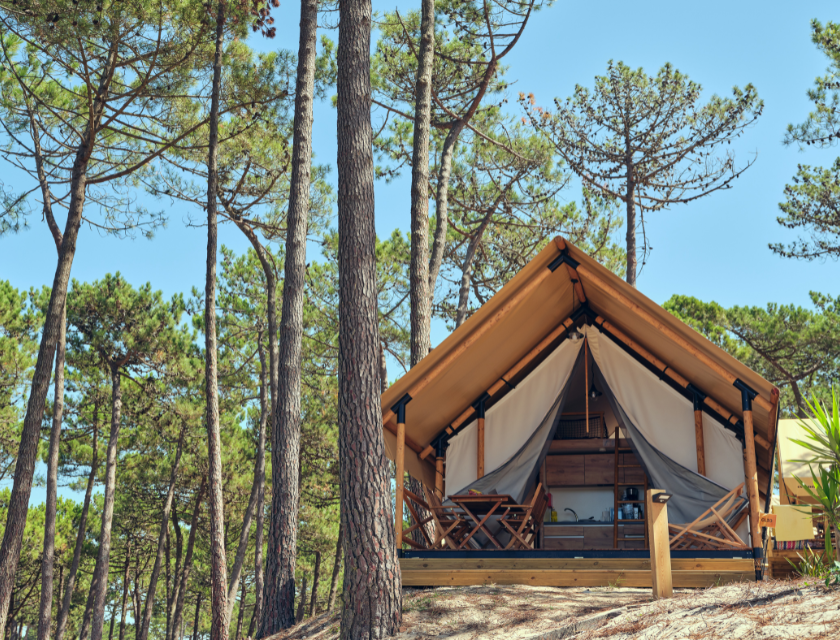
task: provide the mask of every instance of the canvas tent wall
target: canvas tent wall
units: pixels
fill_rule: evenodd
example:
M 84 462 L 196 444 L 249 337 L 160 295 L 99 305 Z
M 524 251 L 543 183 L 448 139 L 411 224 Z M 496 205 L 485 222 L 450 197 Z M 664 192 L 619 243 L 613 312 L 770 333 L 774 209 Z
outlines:
M 759 490 L 768 492 L 775 441 L 778 391 L 767 381 L 671 315 L 564 239 L 556 238 L 471 317 L 382 395 L 385 447 L 392 460 L 396 450 L 396 424 L 392 406 L 407 393 L 412 399 L 406 410 L 405 464 L 407 471 L 430 487 L 435 483 L 433 443 L 467 412 L 471 404 L 488 389 L 496 388 L 487 411 L 512 390 L 499 382 L 524 359 L 544 357 L 544 338 L 562 328 L 580 303 L 621 331 L 625 344 L 685 398 L 690 397 L 684 385 L 690 383 L 708 395 L 704 413 L 731 431 L 743 430 L 742 393 L 733 385 L 738 379 L 757 392 L 752 406 Z M 447 475 L 453 473 L 448 463 Z
M 779 441 L 778 445 L 779 465 L 779 474 L 782 481 L 780 488 L 780 497 L 782 505 L 798 501 L 811 502 L 810 496 L 797 480 L 797 477 L 813 489 L 814 485 L 810 467 L 807 461 L 814 457 L 814 453 L 799 444 L 794 440 L 809 441 L 807 432 L 802 428 L 802 419 L 785 419 L 779 421 Z M 816 428 L 812 419 L 803 421 Z

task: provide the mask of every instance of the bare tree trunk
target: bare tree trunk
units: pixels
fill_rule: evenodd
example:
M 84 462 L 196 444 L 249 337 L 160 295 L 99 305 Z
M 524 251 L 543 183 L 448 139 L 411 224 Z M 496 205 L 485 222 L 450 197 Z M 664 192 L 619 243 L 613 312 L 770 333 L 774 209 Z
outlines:
M 91 611 L 91 640 L 102 640 L 107 589 L 111 544 L 111 532 L 115 499 L 118 440 L 121 424 L 122 393 L 120 371 L 115 364 L 111 366 L 112 389 L 112 409 L 111 426 L 106 458 L 106 470 L 103 511 L 97 559 L 91 584 L 91 593 L 93 597 L 93 605 Z
M 446 243 L 446 239 L 448 228 L 448 201 L 449 181 L 451 176 L 452 160 L 457 144 L 458 138 L 463 127 L 456 123 L 448 132 L 443 144 L 437 178 L 436 209 L 436 226 L 435 230 L 429 270 L 429 286 L 430 306 L 433 300 L 436 283 L 443 260 Z
M 48 640 L 50 633 L 53 598 L 53 585 L 55 554 L 55 542 L 57 499 L 57 476 L 63 412 L 64 386 L 64 372 L 66 337 L 66 307 L 62 307 L 58 339 L 55 358 L 54 408 L 48 458 L 44 535 L 44 543 L 41 572 L 41 588 L 37 640 Z
M 460 326 L 468 317 L 469 296 L 471 284 L 471 278 L 472 268 L 476 252 L 485 231 L 492 217 L 492 209 L 484 218 L 479 227 L 473 235 L 470 240 L 462 266 L 462 278 L 459 293 L 459 300 L 457 310 L 456 323 L 456 327 Z
M 227 567 L 225 545 L 220 423 L 218 398 L 216 312 L 215 306 L 216 288 L 217 232 L 218 144 L 222 62 L 226 4 L 224 0 L 219 0 L 217 7 L 215 48 L 212 83 L 209 129 L 207 211 L 208 228 L 207 243 L 205 297 L 205 365 L 206 427 L 208 440 L 210 527 L 211 601 L 211 640 L 227 640 L 228 634 L 227 605 Z
M 304 294 L 305 290 L 306 251 L 311 173 L 313 107 L 316 54 L 318 1 L 314 0 L 301 0 L 300 34 L 296 86 L 292 163 L 281 319 L 278 344 L 278 383 L 272 433 L 272 460 L 273 490 L 263 608 L 259 635 L 264 638 L 294 624 L 295 566 L 297 548 L 299 489 L 298 485 L 301 411 L 300 398 Z
M 123 587 L 121 603 L 121 613 L 119 629 L 119 640 L 125 640 L 125 634 L 127 611 L 127 600 L 130 577 L 131 547 L 130 540 L 128 545 L 124 572 L 123 577 Z
M 630 176 L 627 183 L 627 191 L 625 197 L 627 220 L 626 245 L 626 282 L 634 287 L 636 287 L 637 264 L 636 223 L 635 198 L 635 183 Z M 628 176 L 632 175 L 632 164 L 627 165 Z
M 421 0 L 421 28 L 415 94 L 416 98 L 413 136 L 411 202 L 411 242 L 410 287 L 411 365 L 415 365 L 428 353 L 430 346 L 431 297 L 429 290 L 429 215 L 428 211 L 429 203 L 428 189 L 429 175 L 429 142 L 431 122 L 431 95 L 435 40 L 434 36 L 435 0 Z
M 255 476 L 248 504 L 246 508 L 236 554 L 228 585 L 228 604 L 227 619 L 231 622 L 236 598 L 236 590 L 238 589 L 245 558 L 247 550 L 252 517 L 254 512 L 258 496 L 258 487 L 259 483 L 258 474 L 258 470 L 255 468 Z M 259 461 L 257 461 L 254 467 L 259 467 Z M 260 430 L 264 429 L 264 425 L 260 424 Z
M 5 629 L 25 527 L 46 399 L 50 384 L 53 360 L 61 329 L 71 268 L 76 249 L 76 243 L 84 206 L 88 165 L 104 108 L 104 96 L 108 91 L 115 68 L 117 49 L 113 43 L 107 53 L 102 75 L 90 111 L 91 117 L 86 126 L 83 141 L 77 149 L 71 171 L 68 213 L 32 381 L 17 454 L 12 491 L 9 501 L 3 539 L 0 545 L 0 629 Z
M 315 565 L 313 575 L 313 580 L 311 598 L 309 612 L 309 618 L 313 617 L 317 612 L 317 596 L 320 576 L 321 560 L 321 551 L 315 551 Z
M 304 620 L 307 588 L 307 574 L 304 573 L 301 589 L 296 617 L 296 623 L 300 623 Z
M 397 561 L 389 495 L 389 486 L 379 399 L 381 386 L 377 351 L 380 345 L 378 328 L 376 283 L 372 133 L 370 115 L 371 98 L 370 69 L 371 0 L 346 0 L 340 3 L 337 90 L 339 273 L 339 317 L 338 408 L 341 491 L 341 516 L 347 535 L 341 639 L 390 637 L 398 630 L 401 617 L 400 567 Z
M 198 490 L 195 495 L 195 504 L 190 523 L 190 530 L 184 560 L 183 568 L 180 576 L 172 625 L 173 629 L 178 629 L 181 625 L 183 619 L 184 605 L 187 590 L 187 586 L 191 571 L 194 546 L 196 538 L 201 507 L 206 487 L 206 479 L 202 477 L 202 482 Z
M 168 536 L 168 530 L 170 515 L 176 484 L 178 471 L 182 454 L 186 427 L 182 426 L 177 446 L 175 458 L 171 472 L 169 485 L 163 508 L 157 546 L 155 561 L 149 582 L 144 608 L 139 639 L 146 640 L 148 636 L 150 622 L 152 617 L 157 584 L 164 556 L 165 546 Z
M 111 616 L 109 624 L 109 631 L 108 640 L 113 640 L 114 627 L 115 623 L 116 615 L 116 603 L 112 608 L 111 612 Z
M 180 582 L 181 566 L 183 551 L 183 538 L 180 525 L 180 521 L 177 511 L 177 503 L 175 503 L 171 513 L 173 529 L 176 536 L 176 545 L 175 564 L 174 571 L 172 575 L 172 587 L 169 589 L 167 607 L 167 627 L 165 640 L 171 640 L 177 631 L 177 627 L 173 624 L 174 618 L 174 611 L 177 600 Z M 167 571 L 167 583 L 169 583 L 169 577 Z
M 255 630 L 259 627 L 262 610 L 264 582 L 263 569 L 264 508 L 265 496 L 265 449 L 267 434 L 267 424 L 268 416 L 272 414 L 273 408 L 267 395 L 265 356 L 261 336 L 258 349 L 260 361 L 260 402 L 261 410 L 255 479 L 258 488 L 256 511 L 255 554 L 255 603 L 248 631 L 249 638 L 253 638 Z
M 98 467 L 98 448 L 99 404 L 94 405 L 94 419 L 92 439 L 92 446 L 93 450 L 91 464 L 91 471 L 88 478 L 82 510 L 78 526 L 74 553 L 64 592 L 62 604 L 56 626 L 55 640 L 62 640 L 65 631 L 74 589 L 76 576 L 78 571 L 85 540 L 87 521 L 92 492 Z
M 343 522 L 340 521 L 339 531 L 337 537 L 335 557 L 328 599 L 327 609 L 329 613 L 334 609 L 337 592 L 337 588 L 341 565 L 341 560 L 343 553 Z
M 196 604 L 194 617 L 193 630 L 193 640 L 198 640 L 199 636 L 200 609 L 202 594 L 200 591 L 196 598 Z

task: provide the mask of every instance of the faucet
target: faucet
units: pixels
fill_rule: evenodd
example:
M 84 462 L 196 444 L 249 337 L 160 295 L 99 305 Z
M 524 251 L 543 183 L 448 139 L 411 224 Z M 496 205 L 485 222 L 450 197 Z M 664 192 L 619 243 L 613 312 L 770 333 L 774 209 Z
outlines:
M 567 511 L 571 512 L 574 516 L 575 518 L 575 522 L 579 522 L 579 518 L 575 511 L 569 508 L 567 508 L 563 510 L 565 511 L 563 512 Z

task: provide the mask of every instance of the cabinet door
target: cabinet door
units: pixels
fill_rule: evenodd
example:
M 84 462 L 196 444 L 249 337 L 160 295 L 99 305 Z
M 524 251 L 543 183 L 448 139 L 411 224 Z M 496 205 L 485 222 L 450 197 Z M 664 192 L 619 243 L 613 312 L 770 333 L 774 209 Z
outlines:
M 614 532 L 613 527 L 597 526 L 588 526 L 584 528 L 584 549 L 604 549 L 613 548 L 613 542 Z
M 567 550 L 582 550 L 584 547 L 584 537 L 564 537 L 552 538 L 548 537 L 544 539 L 544 549 Z
M 566 486 L 579 486 L 584 484 L 584 461 L 586 456 L 582 455 L 551 455 L 546 457 L 546 471 L 547 483 L 549 487 Z
M 643 469 L 640 467 L 625 467 L 621 469 L 624 473 L 621 482 L 628 483 L 635 483 L 644 484 L 645 476 Z M 620 465 L 638 465 L 639 462 L 634 454 L 630 453 L 621 454 Z
M 585 480 L 584 485 L 610 485 L 614 483 L 614 473 L 615 463 L 614 454 L 585 454 L 585 469 L 584 474 Z

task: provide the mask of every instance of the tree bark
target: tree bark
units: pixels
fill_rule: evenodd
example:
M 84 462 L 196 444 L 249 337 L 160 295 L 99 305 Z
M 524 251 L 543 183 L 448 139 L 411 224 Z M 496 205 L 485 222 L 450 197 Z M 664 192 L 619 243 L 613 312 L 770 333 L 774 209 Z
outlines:
M 492 217 L 492 209 L 483 219 L 478 228 L 471 238 L 467 250 L 462 266 L 462 278 L 459 293 L 459 299 L 456 318 L 456 327 L 459 327 L 468 317 L 469 296 L 471 284 L 471 276 L 472 268 L 476 252 L 485 231 Z
M 121 604 L 121 613 L 119 631 L 119 640 L 125 640 L 125 634 L 127 610 L 127 601 L 130 576 L 131 548 L 131 544 L 129 540 L 127 550 L 125 566 L 123 577 L 123 588 Z
M 179 580 L 172 627 L 176 630 L 181 626 L 183 618 L 184 604 L 187 590 L 187 586 L 191 571 L 194 546 L 196 538 L 201 507 L 206 487 L 206 478 L 202 478 L 202 482 L 195 496 L 195 504 L 190 523 L 190 530 L 185 555 L 183 568 Z
M 340 4 L 337 84 L 339 321 L 338 408 L 341 491 L 341 516 L 347 536 L 344 581 L 344 604 L 341 625 L 341 639 L 384 638 L 397 633 L 401 619 L 400 567 L 397 561 L 390 505 L 390 495 L 380 407 L 379 344 L 375 259 L 374 194 L 373 155 L 372 151 L 370 63 L 371 0 L 346 0 Z
M 211 640 L 227 640 L 228 634 L 227 605 L 227 567 L 225 545 L 220 423 L 218 397 L 216 314 L 215 306 L 216 284 L 217 236 L 218 144 L 222 61 L 226 4 L 224 0 L 219 0 L 217 7 L 215 48 L 211 95 L 211 106 L 209 126 L 207 213 L 208 221 L 205 296 L 205 369 L 206 423 L 209 465 L 208 474 L 210 517 L 211 612 Z
M 111 544 L 111 533 L 114 509 L 118 444 L 121 422 L 122 395 L 120 370 L 115 364 L 111 366 L 112 389 L 112 407 L 111 426 L 106 457 L 106 471 L 102 520 L 99 542 L 99 548 L 91 586 L 92 603 L 91 616 L 91 640 L 102 640 L 107 589 Z
M 271 635 L 294 624 L 295 566 L 297 550 L 299 495 L 298 483 L 301 418 L 301 369 L 306 260 L 306 242 L 310 197 L 314 84 L 316 56 L 318 0 L 301 0 L 300 34 L 296 86 L 292 162 L 281 315 L 278 344 L 278 383 L 272 433 L 272 464 L 273 488 L 264 597 L 260 636 Z
M 71 268 L 76 249 L 76 243 L 84 206 L 88 163 L 104 109 L 104 96 L 108 91 L 115 67 L 117 51 L 116 43 L 112 42 L 90 110 L 91 117 L 86 126 L 83 141 L 77 149 L 71 171 L 68 213 L 34 372 L 16 460 L 13 484 L 2 543 L 0 547 L 0 630 L 5 628 L 26 521 L 46 398 L 50 384 L 52 364 L 61 328 Z
M 50 633 L 53 598 L 53 585 L 55 554 L 55 542 L 57 499 L 57 481 L 64 398 L 64 372 L 66 337 L 66 308 L 62 308 L 55 361 L 54 408 L 47 467 L 47 491 L 45 509 L 44 546 L 42 555 L 41 586 L 37 640 L 48 640 Z
M 448 228 L 448 201 L 449 181 L 451 176 L 452 160 L 460 133 L 464 127 L 457 122 L 448 132 L 443 145 L 437 179 L 438 180 L 436 196 L 436 221 L 429 273 L 429 286 L 430 306 L 433 300 L 436 283 L 443 260 L 446 243 L 446 239 Z
M 410 346 L 411 367 L 423 359 L 430 349 L 431 296 L 429 290 L 429 198 L 428 193 L 429 171 L 429 142 L 431 122 L 431 94 L 435 39 L 434 35 L 435 17 L 435 0 L 421 0 L 421 27 L 415 95 L 415 109 L 412 157 L 411 214 L 410 310 L 411 341 Z
M 193 640 L 198 640 L 199 636 L 200 609 L 202 594 L 200 591 L 196 598 L 196 604 L 194 617 L 193 630 Z
M 317 612 L 317 595 L 320 576 L 321 560 L 321 551 L 315 551 L 315 565 L 313 575 L 313 580 L 309 613 L 309 617 L 312 618 Z
M 245 607 L 246 593 L 246 583 L 243 579 L 242 583 L 237 621 L 234 640 L 239 640 L 241 632 L 243 621 Z
M 296 623 L 299 623 L 303 621 L 305 613 L 305 609 L 307 586 L 307 575 L 304 573 L 301 589 L 296 617 Z
M 632 177 L 633 167 L 632 163 L 627 163 L 627 182 L 625 198 L 627 221 L 626 244 L 626 282 L 636 288 L 637 263 L 636 246 L 636 236 L 635 183 Z
M 170 515 L 176 484 L 178 471 L 182 454 L 186 427 L 182 426 L 177 446 L 175 458 L 171 472 L 169 485 L 163 508 L 157 546 L 155 561 L 149 581 L 144 607 L 139 640 L 144 640 L 148 638 L 149 627 L 153 612 L 156 590 L 164 555 L 165 546 L 168 535 L 168 530 Z
M 341 560 L 343 552 L 343 524 L 340 519 L 339 528 L 336 545 L 336 549 L 333 570 L 328 598 L 327 611 L 332 612 L 334 608 L 337 592 L 337 588 L 341 565 Z
M 174 618 L 174 611 L 179 589 L 181 569 L 181 564 L 183 557 L 183 538 L 180 525 L 180 521 L 175 503 L 171 512 L 173 530 L 176 536 L 176 542 L 175 565 L 172 577 L 172 587 L 168 594 L 167 611 L 167 621 L 166 640 L 171 640 L 177 631 L 177 627 L 173 624 Z M 167 575 L 167 582 L 170 580 Z
M 236 590 L 238 590 L 243 566 L 247 550 L 252 518 L 258 498 L 259 486 L 259 459 L 255 464 L 255 475 L 248 504 L 245 511 L 236 554 L 228 586 L 228 604 L 227 619 L 231 622 L 236 598 Z M 261 417 L 260 431 L 264 430 Z
M 261 407 L 260 426 L 257 455 L 257 467 L 255 474 L 259 479 L 257 484 L 258 488 L 256 511 L 255 555 L 255 603 L 248 631 L 249 638 L 254 638 L 254 633 L 260 623 L 262 609 L 264 584 L 263 567 L 264 510 L 265 494 L 265 449 L 267 434 L 267 423 L 268 415 L 272 415 L 274 405 L 270 405 L 266 390 L 266 377 L 265 356 L 260 338 L 258 353 L 260 360 L 260 403 Z
M 56 625 L 55 640 L 62 640 L 65 631 L 74 590 L 76 576 L 78 572 L 86 535 L 87 521 L 92 492 L 98 467 L 98 447 L 99 405 L 94 404 L 94 419 L 92 441 L 93 451 L 91 463 L 91 471 L 88 478 L 82 510 L 78 527 L 74 553 L 64 590 L 62 605 Z

